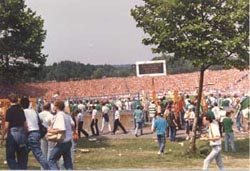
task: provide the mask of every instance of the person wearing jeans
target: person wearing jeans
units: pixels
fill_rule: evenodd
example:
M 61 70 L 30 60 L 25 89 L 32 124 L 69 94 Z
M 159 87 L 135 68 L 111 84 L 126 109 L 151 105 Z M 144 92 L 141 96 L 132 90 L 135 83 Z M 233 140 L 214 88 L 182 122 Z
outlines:
M 103 115 L 102 116 L 102 123 L 101 130 L 102 134 L 105 126 L 106 123 L 108 126 L 109 132 L 111 132 L 111 127 L 109 115 L 109 109 L 107 105 L 106 107 L 106 103 L 103 103 L 102 110 Z
M 141 110 L 139 105 L 137 105 L 136 110 L 134 112 L 134 116 L 136 123 L 135 136 L 138 137 L 138 131 L 140 128 L 141 136 L 143 134 L 142 121 L 143 114 L 142 110 Z
M 204 125 L 209 127 L 208 132 L 209 130 L 209 134 L 208 137 L 201 137 L 201 140 L 210 141 L 210 146 L 212 147 L 212 151 L 210 153 L 206 158 L 204 161 L 203 168 L 203 170 L 207 171 L 208 169 L 209 164 L 211 163 L 214 158 L 216 161 L 217 166 L 222 170 L 224 169 L 224 166 L 222 161 L 221 150 L 221 140 L 219 128 L 219 127 L 215 120 L 214 122 L 213 120 L 210 116 L 206 116 L 204 117 L 203 118 L 203 123 Z
M 169 137 L 171 142 L 174 142 L 176 139 L 176 127 L 178 126 L 177 123 L 175 115 L 174 111 L 175 113 L 175 111 L 174 107 L 172 107 L 169 114 L 168 118 L 169 128 L 169 135 L 170 133 Z
M 154 125 L 154 131 L 156 131 L 158 143 L 159 145 L 159 149 L 160 147 L 158 154 L 161 155 L 159 154 L 164 154 L 164 152 L 166 140 L 165 135 L 166 137 L 166 131 L 167 125 L 168 125 L 166 120 L 163 118 L 162 118 L 160 113 L 158 113 L 156 117 L 156 119 Z
M 27 168 L 27 160 L 28 156 L 26 143 L 27 143 L 26 131 L 27 125 L 25 116 L 24 112 L 18 104 L 17 105 L 18 100 L 17 96 L 15 94 L 11 93 L 9 96 L 10 104 L 10 106 L 6 113 L 6 118 L 2 135 L 1 144 L 3 143 L 5 135 L 7 134 L 6 145 L 6 158 L 8 166 L 11 170 L 26 170 Z
M 232 127 L 233 123 L 232 119 L 230 118 L 231 114 L 231 112 L 226 112 L 226 118 L 223 119 L 222 123 L 225 133 L 225 139 L 224 137 L 225 143 L 225 152 L 228 152 L 228 141 L 230 141 L 232 150 L 234 152 L 236 152 L 235 147 L 234 139 L 234 135 Z
M 49 164 L 46 158 L 41 149 L 40 136 L 39 128 L 38 123 L 38 116 L 35 110 L 29 108 L 29 103 L 30 105 L 29 99 L 26 97 L 25 97 L 20 100 L 20 104 L 21 106 L 24 110 L 25 116 L 27 120 L 28 130 L 28 150 L 31 151 L 36 159 L 45 170 L 50 170 Z
M 71 117 L 63 112 L 65 107 L 63 101 L 56 101 L 55 104 L 56 115 L 55 116 L 51 126 L 49 127 L 48 128 L 48 132 L 51 133 L 60 133 L 64 134 L 64 138 L 62 142 L 57 142 L 56 144 L 51 151 L 49 157 L 49 163 L 52 170 L 59 170 L 57 163 L 61 157 L 63 157 L 64 165 L 65 170 L 73 170 L 73 163 L 71 155 L 71 149 L 73 136 L 74 122 Z

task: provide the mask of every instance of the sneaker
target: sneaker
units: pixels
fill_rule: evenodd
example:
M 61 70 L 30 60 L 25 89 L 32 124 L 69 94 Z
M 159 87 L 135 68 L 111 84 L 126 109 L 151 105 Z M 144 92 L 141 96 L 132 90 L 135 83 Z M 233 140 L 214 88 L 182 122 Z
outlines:
M 156 154 L 161 155 L 161 152 L 160 151 Z
M 139 137 L 137 136 L 139 135 L 135 134 L 136 137 Z
M 189 136 L 188 137 L 187 135 L 186 140 L 189 140 Z

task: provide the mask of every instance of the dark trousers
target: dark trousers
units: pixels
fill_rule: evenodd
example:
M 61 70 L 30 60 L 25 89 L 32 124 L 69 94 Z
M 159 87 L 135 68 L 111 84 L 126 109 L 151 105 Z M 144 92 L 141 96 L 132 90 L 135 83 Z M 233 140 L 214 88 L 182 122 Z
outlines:
M 122 129 L 125 134 L 126 132 L 126 131 L 122 124 L 120 123 L 119 119 L 116 119 L 114 123 L 114 128 L 113 132 L 114 134 L 117 130 L 118 126 Z
M 91 129 L 92 135 L 99 135 L 98 123 L 98 119 L 92 119 L 91 125 Z M 94 126 L 95 128 L 97 130 L 94 130 Z
M 81 138 L 81 133 L 83 133 L 87 138 L 89 135 L 83 128 L 83 122 L 79 122 L 78 125 L 78 137 Z

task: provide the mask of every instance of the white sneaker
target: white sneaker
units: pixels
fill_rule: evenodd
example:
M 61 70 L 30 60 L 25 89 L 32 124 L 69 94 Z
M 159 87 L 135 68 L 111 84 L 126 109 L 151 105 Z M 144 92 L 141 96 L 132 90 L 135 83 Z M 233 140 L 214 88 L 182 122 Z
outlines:
M 162 153 L 160 151 L 156 154 L 160 155 Z
M 186 140 L 189 140 L 189 136 L 188 137 L 187 135 Z

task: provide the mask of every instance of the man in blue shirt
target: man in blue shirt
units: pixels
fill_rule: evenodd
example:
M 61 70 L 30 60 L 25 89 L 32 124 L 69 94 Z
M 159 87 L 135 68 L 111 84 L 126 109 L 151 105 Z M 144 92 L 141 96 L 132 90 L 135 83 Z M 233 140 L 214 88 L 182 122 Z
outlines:
M 166 129 L 168 125 L 167 121 L 163 118 L 162 118 L 160 113 L 157 113 L 156 119 L 154 125 L 154 131 L 156 131 L 158 142 L 160 149 L 158 153 L 160 156 L 160 154 L 164 154 L 164 150 L 166 141 L 165 135 L 166 133 Z

